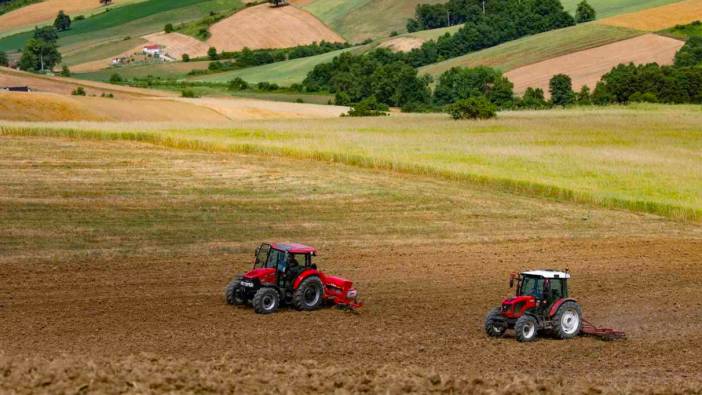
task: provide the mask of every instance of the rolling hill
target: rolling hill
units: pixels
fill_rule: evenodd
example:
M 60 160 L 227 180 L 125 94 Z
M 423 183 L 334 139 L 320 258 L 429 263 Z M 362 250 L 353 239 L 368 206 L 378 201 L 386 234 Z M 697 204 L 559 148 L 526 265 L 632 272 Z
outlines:
M 702 0 L 686 0 L 663 6 L 645 9 L 637 12 L 626 14 L 600 20 L 599 23 L 615 26 L 618 26 L 647 31 L 657 31 L 665 29 L 681 24 L 687 24 L 702 19 Z
M 641 10 L 660 6 L 681 1 L 682 0 L 588 0 L 588 2 L 597 12 L 598 18 L 602 18 Z M 576 10 L 577 6 L 582 0 L 560 0 L 566 10 L 573 14 Z

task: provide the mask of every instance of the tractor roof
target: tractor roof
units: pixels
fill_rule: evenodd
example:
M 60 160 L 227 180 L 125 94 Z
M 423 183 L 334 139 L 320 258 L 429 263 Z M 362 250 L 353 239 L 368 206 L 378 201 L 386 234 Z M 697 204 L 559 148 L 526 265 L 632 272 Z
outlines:
M 523 272 L 522 275 L 532 276 L 536 276 L 550 279 L 557 278 L 566 278 L 566 279 L 570 278 L 570 274 L 565 272 L 550 270 L 533 270 L 531 271 Z
M 287 252 L 293 254 L 316 254 L 316 248 L 297 243 L 272 243 L 271 246 L 274 249 Z

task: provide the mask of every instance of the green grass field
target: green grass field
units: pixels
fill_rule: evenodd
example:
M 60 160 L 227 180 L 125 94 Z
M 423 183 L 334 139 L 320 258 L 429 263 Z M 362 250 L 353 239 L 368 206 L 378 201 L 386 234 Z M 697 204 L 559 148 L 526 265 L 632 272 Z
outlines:
M 166 79 L 183 79 L 187 77 L 187 73 L 195 69 L 200 70 L 207 69 L 210 61 L 194 61 L 192 62 L 173 62 L 156 64 L 140 65 L 132 65 L 120 67 L 110 68 L 94 72 L 74 74 L 78 78 L 97 81 L 109 81 L 111 75 L 117 73 L 128 79 L 149 77 L 149 75 Z
M 702 149 L 702 110 L 696 106 L 647 106 L 581 109 L 557 111 L 501 113 L 497 120 L 478 122 L 453 122 L 443 115 L 412 115 L 373 119 L 344 119 L 294 122 L 278 121 L 239 122 L 234 129 L 201 129 L 140 130 L 138 126 L 119 126 L 117 130 L 106 127 L 67 126 L 1 127 L 0 134 L 11 135 L 65 136 L 101 139 L 121 139 L 143 141 L 171 147 L 213 151 L 251 153 L 342 163 L 355 166 L 430 176 L 483 185 L 502 191 L 657 214 L 680 219 L 702 220 L 702 159 L 699 154 Z
M 187 79 L 192 80 L 218 82 L 226 82 L 238 77 L 250 83 L 256 83 L 264 81 L 278 84 L 282 86 L 288 86 L 294 83 L 302 82 L 310 71 L 318 64 L 329 62 L 335 57 L 344 52 L 349 51 L 357 51 L 361 52 L 365 50 L 365 46 L 343 49 L 309 57 L 274 63 L 232 71 L 208 75 L 193 76 Z
M 174 24 L 198 19 L 212 11 L 228 10 L 234 7 L 244 7 L 239 0 L 171 0 L 167 2 L 156 0 L 149 0 L 140 3 L 132 4 L 101 13 L 74 24 L 71 29 L 60 34 L 59 45 L 64 46 L 79 44 L 86 46 L 120 40 L 126 37 L 135 37 L 155 32 L 162 31 L 165 24 L 170 23 Z M 31 31 L 6 37 L 0 40 L 0 50 L 11 50 L 22 48 L 24 44 L 32 35 Z
M 600 18 L 638 11 L 644 9 L 651 8 L 677 2 L 682 0 L 589 0 L 588 2 L 597 12 L 597 17 Z M 577 6 L 582 0 L 560 0 L 566 10 L 574 14 Z
M 522 66 L 575 52 L 608 44 L 637 36 L 642 33 L 628 29 L 588 23 L 526 37 L 486 49 L 420 68 L 420 72 L 437 76 L 453 67 L 472 67 L 483 65 L 497 68 L 506 71 Z
M 121 40 L 113 42 L 108 45 L 86 46 L 79 44 L 62 48 L 61 51 L 63 56 L 62 61 L 65 64 L 71 66 L 96 60 L 105 59 L 132 49 L 147 42 L 148 41 L 140 37 L 133 37 L 126 40 Z
M 677 26 L 663 31 L 658 33 L 660 34 L 684 40 L 694 36 L 702 36 L 702 23 L 692 23 L 685 25 Z M 700 18 L 702 21 L 702 16 Z

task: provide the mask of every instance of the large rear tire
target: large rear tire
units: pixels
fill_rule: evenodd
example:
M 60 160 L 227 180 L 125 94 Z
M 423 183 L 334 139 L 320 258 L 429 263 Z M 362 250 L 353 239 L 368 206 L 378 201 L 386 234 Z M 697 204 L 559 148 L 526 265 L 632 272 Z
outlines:
M 558 309 L 553 318 L 554 334 L 561 339 L 570 339 L 579 335 L 582 325 L 582 315 L 580 306 L 576 302 L 570 301 L 565 301 Z
M 538 329 L 538 325 L 537 321 L 534 317 L 525 314 L 518 319 L 515 324 L 515 331 L 516 339 L 520 342 L 530 342 L 536 340 L 537 336 Z
M 280 296 L 277 290 L 268 287 L 264 287 L 259 289 L 254 296 L 252 303 L 254 309 L 256 313 L 261 314 L 269 314 L 275 312 L 278 308 L 280 304 Z
M 314 310 L 320 307 L 323 302 L 323 285 L 321 280 L 315 276 L 305 278 L 294 292 L 292 300 L 296 309 L 306 311 Z
M 241 281 L 241 277 L 237 276 L 226 286 L 224 295 L 226 303 L 230 305 L 241 305 L 245 304 L 245 301 L 241 294 L 242 292 L 242 287 L 240 283 Z
M 507 329 L 507 327 L 500 313 L 500 308 L 495 308 L 488 313 L 485 320 L 485 330 L 488 336 L 493 337 L 503 337 Z

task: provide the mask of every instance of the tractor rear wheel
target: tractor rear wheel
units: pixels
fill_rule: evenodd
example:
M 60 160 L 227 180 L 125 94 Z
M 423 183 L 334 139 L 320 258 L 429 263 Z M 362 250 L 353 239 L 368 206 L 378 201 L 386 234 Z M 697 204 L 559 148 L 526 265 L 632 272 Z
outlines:
M 240 284 L 241 280 L 240 277 L 237 277 L 229 283 L 225 289 L 225 300 L 227 304 L 234 305 L 243 305 L 245 302 L 241 295 L 242 291 L 242 288 Z
M 561 339 L 569 339 L 577 336 L 580 332 L 582 324 L 582 315 L 580 306 L 576 302 L 570 301 L 565 301 L 558 309 L 553 318 L 554 328 L 554 332 L 557 337 Z
M 518 319 L 515 324 L 515 331 L 516 337 L 519 342 L 530 342 L 536 340 L 538 328 L 537 327 L 537 320 L 533 316 L 525 314 Z
M 274 312 L 278 309 L 280 302 L 280 296 L 277 290 L 268 287 L 264 287 L 259 289 L 253 297 L 252 304 L 256 313 L 263 314 L 269 314 Z
M 505 334 L 507 327 L 500 313 L 500 308 L 496 308 L 491 310 L 486 317 L 485 324 L 485 330 L 488 336 L 493 337 L 501 337 Z
M 320 307 L 323 302 L 323 285 L 321 280 L 317 276 L 305 278 L 294 292 L 293 297 L 293 304 L 296 309 L 307 311 L 314 310 Z

